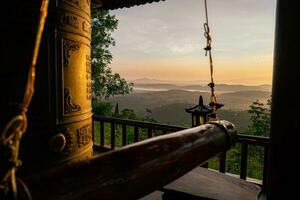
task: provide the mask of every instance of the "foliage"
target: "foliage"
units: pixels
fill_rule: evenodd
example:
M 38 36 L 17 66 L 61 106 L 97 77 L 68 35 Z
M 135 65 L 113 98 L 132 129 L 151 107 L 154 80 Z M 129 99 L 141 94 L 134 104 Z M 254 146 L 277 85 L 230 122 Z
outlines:
M 101 102 L 94 101 L 94 108 L 93 110 L 95 114 L 97 114 L 109 116 L 126 119 L 145 121 L 153 122 L 157 122 L 156 120 L 149 116 L 143 117 L 138 116 L 134 111 L 133 109 L 126 109 L 128 108 L 123 109 L 119 112 L 116 112 L 119 108 L 118 104 L 116 104 L 115 108 L 115 112 L 113 112 L 113 107 L 111 103 L 110 102 L 106 102 L 100 101 Z M 122 145 L 122 125 L 116 123 L 115 128 L 115 141 L 116 147 L 121 147 Z M 111 134 L 107 134 L 111 132 L 111 125 L 108 123 L 104 123 L 104 131 L 105 133 L 104 138 L 105 144 L 110 144 L 111 142 Z M 129 144 L 134 143 L 134 139 L 135 135 L 134 126 L 127 126 L 127 143 Z M 98 122 L 94 123 L 94 141 L 99 144 L 100 138 L 99 132 L 100 130 L 100 125 Z M 143 140 L 147 139 L 147 133 L 148 133 L 146 128 L 139 128 L 139 140 Z M 156 136 L 163 134 L 161 132 L 157 133 L 158 132 L 153 131 L 153 135 Z M 100 106 L 104 106 L 105 108 L 109 108 L 109 110 L 105 110 Z M 104 113 L 103 110 L 104 110 L 106 111 Z
M 107 101 L 103 101 L 95 100 L 93 102 L 93 113 L 97 115 L 105 116 L 109 116 L 119 118 L 128 119 L 145 121 L 152 122 L 157 122 L 156 120 L 149 115 L 148 115 L 144 117 L 139 116 L 135 113 L 133 109 L 130 109 L 126 108 L 119 111 L 119 106 L 117 103 L 114 108 L 111 102 Z
M 134 111 L 133 109 L 128 109 L 126 108 L 122 110 L 118 117 L 120 118 L 131 119 L 137 120 L 138 118 L 138 117 Z
M 248 112 L 250 116 L 250 123 L 245 133 L 258 136 L 265 136 L 265 137 L 269 136 L 270 131 L 271 109 L 271 100 L 267 100 L 267 103 L 265 104 L 257 100 L 250 105 Z M 264 151 L 263 147 L 248 145 L 248 161 L 247 176 L 253 178 L 262 179 L 263 168 L 264 156 Z M 240 144 L 236 144 L 236 146 L 227 152 L 226 171 L 235 174 L 239 174 L 240 170 L 241 146 Z M 209 164 L 209 168 L 210 167 L 214 169 L 218 169 L 218 159 L 214 158 Z
M 250 123 L 248 132 L 252 135 L 263 136 L 269 136 L 270 132 L 271 114 L 271 100 L 269 99 L 266 104 L 263 103 L 258 101 L 258 100 L 252 103 L 249 108 L 250 108 L 248 112 L 249 112 L 250 116 Z
M 98 101 L 96 100 L 91 103 L 93 103 L 92 108 L 93 106 L 93 113 L 97 115 L 106 116 L 111 116 L 112 114 L 113 105 L 109 102 L 105 101 Z
M 138 120 L 152 122 L 157 122 L 156 120 L 149 115 L 147 115 L 144 117 L 138 116 L 133 109 L 125 108 L 126 109 L 122 109 L 121 112 L 114 112 L 113 117 L 121 118 L 126 119 Z M 115 105 L 118 106 L 118 104 Z
M 117 27 L 118 21 L 114 15 L 110 15 L 108 11 L 102 10 L 94 10 L 92 13 L 92 67 L 93 97 L 99 100 L 107 99 L 110 96 L 119 95 L 123 95 L 128 93 L 132 90 L 133 84 L 128 82 L 117 73 L 113 73 L 109 66 L 113 58 L 111 53 L 108 48 L 115 45 L 115 41 L 111 34 Z

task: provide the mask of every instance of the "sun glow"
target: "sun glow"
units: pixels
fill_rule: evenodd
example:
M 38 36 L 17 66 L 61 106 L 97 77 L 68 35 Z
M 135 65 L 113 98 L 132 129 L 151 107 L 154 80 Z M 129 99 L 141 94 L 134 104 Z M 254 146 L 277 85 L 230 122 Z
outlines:
M 205 82 L 209 80 L 209 69 L 208 58 L 204 56 L 205 39 L 203 35 L 204 10 L 201 1 L 195 0 L 187 0 L 184 6 L 181 0 L 174 0 L 128 9 L 117 10 L 113 12 L 119 20 L 119 28 L 114 34 L 117 45 L 111 49 L 114 59 L 111 66 L 114 71 L 119 73 L 125 78 L 131 80 L 138 79 L 143 77 L 180 82 Z M 245 0 L 233 1 L 210 1 L 209 10 L 212 36 L 213 40 L 214 75 L 216 83 L 245 84 L 271 84 L 272 77 L 273 55 L 275 0 L 254 0 L 250 2 Z M 169 12 L 174 10 L 178 12 Z

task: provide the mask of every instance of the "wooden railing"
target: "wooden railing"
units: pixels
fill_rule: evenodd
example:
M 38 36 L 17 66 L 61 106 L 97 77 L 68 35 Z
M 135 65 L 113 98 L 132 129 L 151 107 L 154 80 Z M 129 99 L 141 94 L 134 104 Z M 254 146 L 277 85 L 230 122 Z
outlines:
M 175 132 L 181 130 L 187 129 L 187 127 L 178 126 L 174 126 L 156 123 L 134 120 L 123 119 L 110 117 L 95 116 L 93 117 L 94 123 L 94 128 L 95 126 L 95 121 L 96 123 L 100 123 L 99 130 L 100 141 L 94 141 L 95 144 L 99 143 L 101 147 L 105 148 L 106 147 L 104 133 L 105 135 L 105 124 L 109 124 L 110 126 L 110 147 L 108 147 L 112 150 L 115 149 L 116 145 L 116 125 L 118 125 L 122 126 L 122 146 L 126 146 L 128 143 L 128 133 L 127 131 L 129 127 L 133 127 L 134 131 L 134 137 L 133 141 L 138 143 L 141 129 L 146 129 L 147 131 L 147 138 L 152 138 L 155 131 L 160 131 L 162 136 L 163 135 L 168 133 Z
M 263 149 L 264 154 L 263 157 L 264 157 L 263 161 L 262 182 L 262 186 L 265 187 L 267 177 L 268 161 L 268 157 L 270 142 L 270 138 L 257 136 L 253 136 L 244 134 L 238 134 L 237 140 L 238 141 L 236 142 L 241 144 L 241 149 L 240 170 L 240 178 L 242 179 L 246 179 L 247 173 L 247 167 L 248 161 L 247 163 L 248 157 L 248 151 L 249 145 L 257 146 L 261 146 Z M 225 173 L 226 157 L 226 151 L 224 155 L 222 154 L 220 158 L 220 169 L 222 169 L 223 170 L 219 172 Z
M 54 200 L 80 200 L 84 199 L 89 200 L 96 200 L 103 199 L 108 200 L 131 199 L 138 199 L 176 180 L 208 160 L 231 148 L 235 142 L 237 133 L 233 124 L 227 121 L 221 121 L 211 124 L 206 124 L 201 126 L 163 135 L 122 147 L 115 150 L 93 156 L 80 161 L 67 164 L 20 178 L 27 184 L 33 199 Z
M 121 130 L 122 146 L 126 146 L 128 143 L 128 129 L 130 126 L 133 131 L 133 142 L 139 142 L 140 130 L 146 130 L 146 138 L 152 138 L 154 132 L 159 132 L 163 135 L 169 133 L 186 129 L 189 127 L 168 125 L 164 124 L 133 120 L 108 117 L 98 116 L 94 116 L 94 126 L 100 127 L 98 130 L 94 129 L 100 133 L 94 133 L 95 135 L 99 135 L 99 141 L 94 141 L 96 147 L 99 146 L 107 151 L 112 150 L 116 148 L 116 126 L 122 126 Z M 268 154 L 270 142 L 270 139 L 266 137 L 253 136 L 244 134 L 238 134 L 237 139 L 237 143 L 241 145 L 240 162 L 240 173 L 239 175 L 241 179 L 246 179 L 247 175 L 249 152 L 249 145 L 258 146 L 263 147 L 263 159 L 262 182 L 258 184 L 264 187 L 266 182 L 267 175 L 268 159 Z M 226 173 L 226 159 L 228 152 L 223 152 L 219 157 L 219 172 Z M 105 125 L 110 127 L 110 147 L 105 142 Z

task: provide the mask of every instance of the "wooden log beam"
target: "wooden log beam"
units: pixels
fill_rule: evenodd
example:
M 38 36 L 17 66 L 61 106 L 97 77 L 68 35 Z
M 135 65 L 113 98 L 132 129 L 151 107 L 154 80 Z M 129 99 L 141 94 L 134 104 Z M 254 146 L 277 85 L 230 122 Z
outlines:
M 35 175 L 34 177 L 24 177 L 24 180 L 28 186 L 31 192 L 33 199 L 54 200 L 77 200 L 81 199 L 90 200 L 103 199 L 107 200 L 114 199 L 136 199 L 145 195 L 175 180 L 188 172 L 200 164 L 217 155 L 227 150 L 233 145 L 236 139 L 236 132 L 234 126 L 230 122 L 224 121 L 220 121 L 166 135 L 157 137 L 124 147 L 74 164 L 48 170 Z

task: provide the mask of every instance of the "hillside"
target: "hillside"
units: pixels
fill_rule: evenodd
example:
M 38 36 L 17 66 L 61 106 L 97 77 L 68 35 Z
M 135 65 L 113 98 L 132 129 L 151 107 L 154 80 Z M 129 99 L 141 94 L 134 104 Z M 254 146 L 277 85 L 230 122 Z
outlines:
M 200 94 L 203 96 L 205 105 L 209 103 L 210 93 L 207 86 L 192 85 L 182 86 L 166 83 L 140 83 L 134 87 L 139 87 L 144 89 L 144 91 L 136 92 L 123 96 L 116 96 L 110 99 L 114 106 L 118 102 L 120 109 L 128 108 L 134 110 L 138 116 L 143 116 L 150 115 L 146 113 L 146 109 L 150 109 L 152 111 L 151 116 L 159 122 L 170 124 L 186 126 L 191 126 L 191 116 L 185 112 L 185 108 L 197 105 Z M 265 102 L 269 99 L 271 94 L 269 85 L 254 86 L 236 85 L 230 85 L 222 84 L 217 86 L 217 101 L 226 105 L 219 112 L 219 119 L 226 119 L 237 125 L 238 130 L 244 130 L 249 124 L 249 115 L 247 111 L 252 102 L 259 100 Z M 198 88 L 197 92 L 192 90 Z M 199 91 L 199 88 L 204 89 Z
M 209 92 L 210 88 L 208 86 L 204 85 L 197 84 L 189 85 L 181 85 L 166 83 L 144 83 L 136 82 L 138 83 L 134 83 L 134 91 L 138 92 L 143 91 L 149 91 L 154 90 L 152 91 L 161 90 L 159 91 L 166 90 L 178 90 L 197 91 L 204 91 Z M 271 86 L 269 85 L 261 85 L 255 86 L 239 85 L 219 84 L 218 83 L 215 87 L 217 92 L 221 92 L 222 93 L 227 92 L 248 91 L 263 91 L 270 92 L 271 90 Z
M 119 103 L 120 109 L 127 108 L 134 109 L 137 114 L 141 115 L 145 115 L 145 109 L 147 108 L 152 110 L 164 106 L 174 104 L 180 104 L 195 105 L 198 101 L 199 95 L 202 95 L 205 103 L 208 103 L 210 95 L 210 93 L 206 92 L 194 92 L 182 90 L 169 90 L 167 91 L 161 91 L 142 93 L 132 93 L 128 95 L 122 96 L 115 96 L 109 100 L 114 104 Z M 218 102 L 225 104 L 224 110 L 228 110 L 239 111 L 248 110 L 250 104 L 254 101 L 258 100 L 265 101 L 270 97 L 271 93 L 264 91 L 240 91 L 236 92 L 223 93 L 218 95 Z
M 224 109 L 239 110 L 248 110 L 249 107 L 254 101 L 259 100 L 263 102 L 265 102 L 270 98 L 271 94 L 271 92 L 261 91 L 237 91 L 239 92 L 225 93 L 218 95 L 218 101 L 225 104 L 226 108 L 225 106 Z
M 171 104 L 169 105 L 163 106 L 156 108 L 152 110 L 152 117 L 156 119 L 158 121 L 163 123 L 180 125 L 183 126 L 191 126 L 191 118 L 190 114 L 186 113 L 184 109 L 189 107 L 193 105 L 187 104 Z M 243 130 L 247 128 L 249 124 L 249 114 L 245 111 L 220 110 L 218 115 L 219 119 L 225 119 L 230 121 L 237 125 L 237 129 L 239 130 Z

